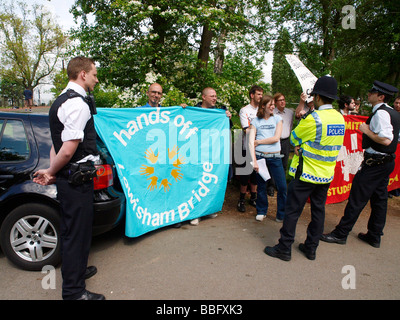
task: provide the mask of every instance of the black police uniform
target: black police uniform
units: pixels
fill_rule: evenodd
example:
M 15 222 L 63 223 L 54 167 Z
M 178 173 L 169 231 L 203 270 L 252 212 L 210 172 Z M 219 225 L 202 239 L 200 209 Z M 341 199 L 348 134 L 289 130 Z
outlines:
M 327 235 L 323 235 L 321 240 L 329 242 L 334 242 L 345 243 L 347 237 L 365 206 L 370 200 L 371 212 L 367 227 L 368 231 L 367 235 L 360 234 L 359 237 L 374 246 L 379 247 L 381 238 L 386 220 L 388 192 L 387 188 L 389 180 L 389 176 L 394 169 L 395 165 L 395 154 L 399 135 L 400 125 L 400 114 L 383 103 L 366 121 L 368 125 L 378 110 L 385 110 L 390 116 L 391 124 L 393 128 L 393 140 L 389 146 L 385 146 L 370 139 L 367 135 L 363 134 L 362 147 L 365 149 L 371 148 L 381 153 L 379 154 L 365 152 L 363 162 L 360 169 L 354 177 L 348 201 L 342 218 L 334 231 Z M 393 95 L 398 89 L 381 82 L 375 80 L 373 90 L 379 91 L 385 94 Z
M 79 145 L 69 164 L 58 172 L 56 181 L 57 191 L 57 195 L 61 208 L 61 244 L 63 285 L 62 292 L 63 299 L 75 299 L 81 296 L 85 291 L 85 281 L 84 277 L 87 266 L 88 258 L 92 235 L 93 211 L 93 199 L 94 197 L 93 180 L 89 178 L 84 181 L 71 181 L 72 165 L 89 155 L 97 155 L 96 138 L 93 116 L 91 116 L 84 130 L 84 139 Z M 61 133 L 64 128 L 57 115 L 58 110 L 61 105 L 70 98 L 81 97 L 87 104 L 87 100 L 73 90 L 69 90 L 57 98 L 51 107 L 49 113 L 51 135 L 56 154 L 59 151 L 63 143 L 61 139 Z M 86 163 L 85 165 L 94 167 L 92 163 Z M 74 170 L 79 170 L 78 164 Z M 93 109 L 89 106 L 91 110 L 91 114 L 93 114 Z

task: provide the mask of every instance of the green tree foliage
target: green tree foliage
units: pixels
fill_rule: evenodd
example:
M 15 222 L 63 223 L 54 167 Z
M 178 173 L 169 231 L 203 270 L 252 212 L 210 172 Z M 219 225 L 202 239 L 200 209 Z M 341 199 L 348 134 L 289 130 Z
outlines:
M 400 2 L 392 0 L 386 1 L 369 0 L 369 1 L 356 1 L 356 29 L 342 30 L 341 36 L 338 40 L 337 60 L 333 66 L 333 71 L 341 81 L 341 90 L 356 97 L 360 96 L 365 97 L 367 91 L 374 80 L 380 80 L 394 85 L 400 89 Z
M 73 36 L 81 41 L 78 51 L 90 55 L 100 63 L 99 74 L 101 78 L 124 90 L 132 88 L 143 90 L 142 85 L 146 83 L 146 75 L 153 73 L 160 76 L 156 79 L 163 87 L 165 93 L 171 89 L 175 92 L 174 96 L 186 99 L 198 99 L 202 89 L 207 86 L 215 87 L 224 104 L 225 93 L 221 83 L 229 82 L 231 91 L 237 92 L 242 91 L 242 85 L 248 87 L 261 79 L 260 65 L 264 52 L 269 48 L 267 24 L 269 8 L 267 1 L 201 0 L 182 0 L 178 1 L 164 0 L 99 0 L 77 0 L 72 11 L 76 17 L 82 18 L 83 24 L 73 32 Z M 240 70 L 247 70 L 251 60 L 250 70 L 258 70 L 254 75 L 244 77 L 235 75 L 225 65 L 241 63 Z M 240 109 L 239 99 L 234 98 L 234 105 L 229 104 L 235 109 Z M 138 95 L 139 91 L 131 92 L 126 96 Z
M 285 97 L 287 102 L 295 103 L 299 101 L 299 97 L 301 93 L 301 87 L 297 78 L 290 66 L 286 61 L 285 54 L 293 54 L 293 45 L 290 39 L 290 35 L 286 28 L 282 28 L 279 34 L 277 41 L 274 46 L 273 66 L 272 71 L 272 89 L 273 93 L 281 92 Z
M 2 0 L 0 4 L 1 11 L 0 16 L 0 38 L 3 40 L 0 42 L 1 62 L 0 75 L 8 72 L 12 72 L 16 79 L 20 80 L 23 86 L 32 90 L 38 85 L 42 83 L 55 69 L 57 63 L 67 42 L 66 37 L 49 12 L 44 9 L 43 6 L 33 5 L 31 9 L 25 4 L 21 2 L 17 3 L 18 7 L 16 8 L 14 3 L 5 4 Z M 17 14 L 17 8 L 21 12 Z
M 357 98 L 366 99 L 366 93 L 374 80 L 380 80 L 400 87 L 400 56 L 399 52 L 400 40 L 400 2 L 395 0 L 384 1 L 378 0 L 303 0 L 295 1 L 273 0 L 272 5 L 274 9 L 274 20 L 277 26 L 284 25 L 288 27 L 289 33 L 301 60 L 317 77 L 329 73 L 338 80 L 340 94 L 349 94 Z M 344 28 L 348 13 L 342 8 L 349 5 L 355 9 L 355 28 Z
M 0 96 L 10 101 L 13 106 L 18 104 L 18 100 L 20 100 L 21 99 L 23 95 L 24 87 L 20 79 L 17 79 L 13 73 L 11 72 L 4 72 L 1 79 L 0 84 Z

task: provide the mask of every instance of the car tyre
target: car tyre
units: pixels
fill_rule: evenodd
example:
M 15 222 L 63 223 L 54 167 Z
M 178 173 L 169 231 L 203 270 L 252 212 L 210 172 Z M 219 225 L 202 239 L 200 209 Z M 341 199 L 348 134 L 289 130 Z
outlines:
M 60 216 L 58 210 L 50 206 L 37 203 L 28 203 L 20 206 L 11 211 L 7 216 L 3 222 L 0 231 L 0 243 L 5 256 L 16 265 L 24 270 L 39 271 L 46 265 L 56 266 L 61 262 L 60 241 Z

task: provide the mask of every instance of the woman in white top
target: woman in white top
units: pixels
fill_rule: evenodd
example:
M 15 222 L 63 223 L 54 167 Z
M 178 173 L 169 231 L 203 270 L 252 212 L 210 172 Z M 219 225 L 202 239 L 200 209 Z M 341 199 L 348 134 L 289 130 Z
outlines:
M 277 198 L 277 206 L 276 221 L 282 222 L 284 218 L 287 188 L 285 172 L 282 163 L 280 151 L 280 139 L 283 123 L 282 118 L 278 115 L 274 115 L 273 111 L 275 107 L 273 97 L 269 95 L 264 95 L 260 102 L 256 118 L 252 120 L 250 128 L 249 147 L 253 162 L 254 170 L 258 172 L 259 168 L 257 160 L 265 159 L 270 175 L 273 177 L 278 191 Z M 266 181 L 257 173 L 257 196 L 256 209 L 257 213 L 256 220 L 261 221 L 266 216 L 268 209 L 268 202 Z

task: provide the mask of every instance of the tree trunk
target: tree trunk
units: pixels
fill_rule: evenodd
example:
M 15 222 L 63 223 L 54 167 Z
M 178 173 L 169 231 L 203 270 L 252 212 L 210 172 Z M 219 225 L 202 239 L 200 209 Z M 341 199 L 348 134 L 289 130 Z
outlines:
M 215 52 L 214 73 L 218 74 L 222 74 L 223 69 L 224 57 L 225 44 L 226 34 L 227 34 L 226 30 L 223 30 L 219 36 L 217 42 L 217 46 Z
M 208 23 L 203 26 L 202 38 L 201 36 L 201 42 L 198 54 L 198 58 L 200 61 L 201 67 L 206 68 L 208 63 L 211 44 L 213 36 L 213 31 L 209 30 Z

